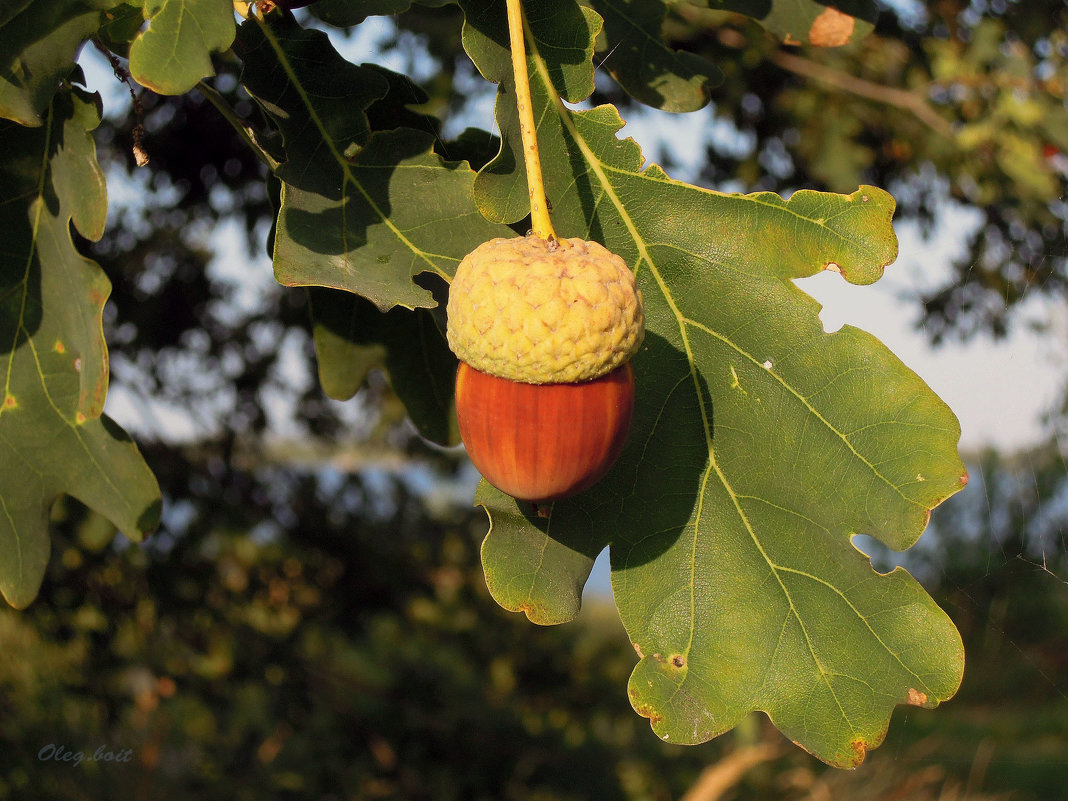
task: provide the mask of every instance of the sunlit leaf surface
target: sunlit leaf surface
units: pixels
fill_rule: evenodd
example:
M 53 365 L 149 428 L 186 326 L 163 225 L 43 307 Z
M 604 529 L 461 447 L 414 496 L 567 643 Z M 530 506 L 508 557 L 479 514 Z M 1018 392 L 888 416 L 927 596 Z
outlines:
M 201 79 L 215 75 L 210 55 L 229 49 L 235 34 L 234 9 L 232 0 L 150 0 L 145 4 L 148 26 L 130 45 L 130 72 L 135 80 L 157 93 L 173 95 L 190 91 Z

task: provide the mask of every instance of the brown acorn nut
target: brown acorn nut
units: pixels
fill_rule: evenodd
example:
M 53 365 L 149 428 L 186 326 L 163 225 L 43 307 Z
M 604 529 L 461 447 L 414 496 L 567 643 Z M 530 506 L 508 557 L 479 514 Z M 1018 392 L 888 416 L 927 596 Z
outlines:
M 595 484 L 619 457 L 629 429 L 634 405 L 634 379 L 629 360 L 643 341 L 644 321 L 640 293 L 624 261 L 599 244 L 578 239 L 556 241 L 532 237 L 492 240 L 476 248 L 460 264 L 450 290 L 447 331 L 450 345 L 461 361 L 456 384 L 456 405 L 461 436 L 474 465 L 493 486 L 519 499 L 541 503 L 573 495 Z

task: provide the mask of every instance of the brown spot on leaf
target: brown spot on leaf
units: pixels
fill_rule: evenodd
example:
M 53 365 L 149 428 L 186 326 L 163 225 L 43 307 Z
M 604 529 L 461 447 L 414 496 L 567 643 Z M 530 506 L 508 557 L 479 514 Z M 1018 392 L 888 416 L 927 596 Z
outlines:
M 825 266 L 826 271 L 834 272 L 840 274 L 842 273 L 841 267 L 837 263 L 833 262 L 828 262 Z
M 639 658 L 642 659 L 644 658 L 644 655 L 640 645 L 636 642 L 633 642 L 632 645 Z
M 962 487 L 967 485 L 969 481 L 969 474 L 966 472 L 959 477 L 958 481 Z
M 635 711 L 639 716 L 644 717 L 650 720 L 651 725 L 655 726 L 663 721 L 663 716 L 659 714 L 653 707 L 647 704 L 638 703 L 634 694 L 631 692 L 631 699 L 632 705 Z
M 17 401 L 13 395 L 7 394 L 4 399 L 4 407 L 10 409 L 14 409 L 17 405 Z
M 847 44 L 853 33 L 855 26 L 855 18 L 829 7 L 815 19 L 809 31 L 809 40 L 812 45 L 823 47 L 835 47 Z
M 865 760 L 868 747 L 867 743 L 863 738 L 858 738 L 849 743 L 853 752 L 853 756 L 849 763 L 851 767 L 857 767 Z
M 63 343 L 57 340 L 54 346 L 54 352 L 61 354 L 65 353 L 66 349 Z
M 925 693 L 919 691 L 913 688 L 909 688 L 906 700 L 907 704 L 915 706 L 922 706 L 927 703 L 928 697 Z
M 681 655 L 674 655 L 671 660 L 672 665 L 677 668 L 682 668 L 686 665 L 685 658 Z
M 75 418 L 77 424 L 80 425 L 85 423 L 87 419 L 85 415 L 80 411 L 76 413 Z

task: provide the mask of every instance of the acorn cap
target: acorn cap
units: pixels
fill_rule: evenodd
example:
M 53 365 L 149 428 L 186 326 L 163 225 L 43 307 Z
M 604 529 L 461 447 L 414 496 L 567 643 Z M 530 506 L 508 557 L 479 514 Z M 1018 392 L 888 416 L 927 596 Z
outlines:
M 447 331 L 449 345 L 459 359 L 478 370 L 514 381 L 535 384 L 582 382 L 603 376 L 627 362 L 639 348 L 645 335 L 641 293 L 637 290 L 634 276 L 621 258 L 596 242 L 575 238 L 558 241 L 532 236 L 494 239 L 481 244 L 460 262 L 450 288 Z

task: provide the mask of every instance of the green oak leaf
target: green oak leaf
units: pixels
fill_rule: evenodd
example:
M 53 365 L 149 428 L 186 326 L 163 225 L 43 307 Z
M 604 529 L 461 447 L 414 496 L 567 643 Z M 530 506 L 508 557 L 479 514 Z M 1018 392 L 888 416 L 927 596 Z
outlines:
M 662 30 L 668 5 L 662 0 L 589 0 L 589 5 L 603 18 L 604 34 L 597 39 L 598 60 L 628 94 L 643 103 L 666 111 L 679 112 L 693 111 L 707 105 L 711 90 L 722 82 L 723 76 L 718 68 L 700 56 L 671 48 L 665 43 Z
M 100 12 L 117 3 L 103 0 L 50 0 L 50 2 L 20 3 L 5 6 L 0 16 L 0 116 L 28 126 L 41 126 L 53 96 L 74 67 L 76 57 L 83 43 L 106 19 Z
M 798 191 L 786 201 L 775 194 L 727 195 L 673 181 L 656 165 L 645 167 L 637 144 L 617 137 L 623 121 L 610 105 L 573 113 L 551 93 L 553 69 L 540 43 L 573 40 L 573 29 L 561 31 L 537 1 L 527 8 L 534 44 L 528 57 L 546 183 L 558 235 L 599 240 L 633 266 L 645 300 L 647 340 L 633 361 L 637 386 L 635 421 L 622 457 L 601 483 L 586 493 L 554 504 L 548 524 L 496 492 L 479 490 L 492 525 L 482 550 L 487 581 L 497 601 L 542 623 L 571 618 L 595 554 L 609 544 L 615 601 L 639 659 L 628 686 L 632 705 L 666 741 L 697 744 L 728 730 L 753 710 L 764 711 L 785 735 L 830 764 L 850 767 L 881 742 L 896 704 L 933 706 L 955 694 L 963 672 L 962 641 L 948 617 L 903 569 L 880 576 L 850 539 L 863 532 L 900 551 L 919 539 L 933 507 L 962 487 L 967 478 L 957 451 L 960 427 L 946 404 L 874 337 L 852 326 L 826 334 L 818 317 L 819 305 L 792 282 L 828 268 L 857 284 L 873 283 L 896 257 L 892 197 L 871 186 L 847 195 Z M 524 181 L 501 166 L 521 164 L 514 106 L 503 100 L 496 106 L 503 147 L 475 184 L 480 208 L 506 222 L 520 213 Z M 513 93 L 507 54 L 492 32 L 504 23 L 497 8 L 467 2 L 464 44 L 484 75 L 501 83 L 502 98 Z
M 148 25 L 129 46 L 129 72 L 137 82 L 159 94 L 176 95 L 190 91 L 201 79 L 215 75 L 210 54 L 228 50 L 236 33 L 232 0 L 144 0 Z
M 713 10 L 734 11 L 756 19 L 764 28 L 787 44 L 809 44 L 817 46 L 840 46 L 867 36 L 873 30 L 879 9 L 873 0 L 837 0 L 833 3 L 820 0 L 682 0 L 691 4 Z
M 313 286 L 309 292 L 320 383 L 328 397 L 345 401 L 354 395 L 372 369 L 383 368 L 389 376 L 393 390 L 404 405 L 413 423 L 423 437 L 443 445 L 458 445 L 459 437 L 455 422 L 454 387 L 457 362 L 446 341 L 441 320 L 436 320 L 433 310 L 396 307 L 383 314 L 372 302 L 351 293 Z
M 251 20 L 241 26 L 236 49 L 244 62 L 243 82 L 281 131 L 286 143 L 286 161 L 276 170 L 282 184 L 280 210 L 275 231 L 274 264 L 277 281 L 288 286 L 322 286 L 345 290 L 368 299 L 384 312 L 396 306 L 432 308 L 438 303 L 431 292 L 413 280 L 423 272 L 449 278 L 462 256 L 487 239 L 514 234 L 511 230 L 483 220 L 472 200 L 473 173 L 466 163 L 445 163 L 433 150 L 436 129 L 428 120 L 426 132 L 403 127 L 371 134 L 371 120 L 382 126 L 394 119 L 417 125 L 422 118 L 404 107 L 421 101 L 422 95 L 412 95 L 412 83 L 387 76 L 385 69 L 350 65 L 335 52 L 322 32 L 305 31 L 288 19 L 272 17 L 267 24 Z
M 107 354 L 102 331 L 102 311 L 111 285 L 97 265 L 79 254 L 72 243 L 70 224 L 90 240 L 102 236 L 107 210 L 106 190 L 90 132 L 99 122 L 98 98 L 76 89 L 57 93 L 41 127 L 27 128 L 8 122 L 0 123 L 0 198 L 0 229 L 8 233 L 0 248 L 0 352 L 3 356 L 3 390 L 0 402 L 0 591 L 11 605 L 22 608 L 33 600 L 43 578 L 49 555 L 48 527 L 50 510 L 60 496 L 68 493 L 107 517 L 132 539 L 139 540 L 157 525 L 161 498 L 156 481 L 134 444 L 102 411 L 107 385 Z

